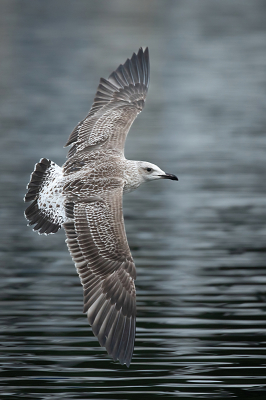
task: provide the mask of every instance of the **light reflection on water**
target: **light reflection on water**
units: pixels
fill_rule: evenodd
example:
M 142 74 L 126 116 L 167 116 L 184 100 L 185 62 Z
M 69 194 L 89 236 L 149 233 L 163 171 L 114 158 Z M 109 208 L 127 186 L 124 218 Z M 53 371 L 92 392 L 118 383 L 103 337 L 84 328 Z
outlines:
M 200 3 L 184 2 L 160 2 L 150 11 L 149 1 L 136 1 L 139 8 L 132 8 L 131 3 L 117 1 L 104 12 L 100 3 L 57 1 L 58 9 L 52 8 L 52 1 L 31 3 L 12 0 L 1 4 L 5 36 L 1 35 L 1 52 L 5 60 L 1 84 L 1 121 L 4 128 L 1 138 L 1 241 L 1 374 L 4 397 L 15 399 L 24 395 L 32 399 L 74 398 L 78 399 L 93 398 L 134 399 L 144 392 L 147 399 L 156 397 L 264 399 L 266 347 L 265 293 L 265 147 L 265 65 L 266 27 L 261 21 L 266 9 L 262 2 L 235 1 L 216 4 L 207 0 Z M 127 158 L 148 160 L 177 175 L 180 182 L 155 182 L 125 197 L 124 208 L 128 238 L 137 267 L 137 298 L 138 312 L 135 351 L 130 369 L 111 362 L 92 334 L 82 310 L 82 289 L 65 245 L 63 231 L 51 237 L 38 236 L 26 227 L 21 200 L 33 165 L 43 155 L 61 164 L 64 160 L 65 150 L 60 150 L 76 122 L 87 112 L 100 75 L 105 76 L 141 45 L 149 44 L 151 56 L 151 87 L 146 108 L 134 125 L 127 143 Z

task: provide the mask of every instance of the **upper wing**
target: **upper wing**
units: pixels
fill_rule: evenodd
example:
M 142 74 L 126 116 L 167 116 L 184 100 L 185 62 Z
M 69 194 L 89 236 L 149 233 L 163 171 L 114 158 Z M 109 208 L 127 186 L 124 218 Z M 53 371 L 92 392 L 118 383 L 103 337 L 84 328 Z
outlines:
M 126 137 L 131 125 L 138 114 L 143 108 L 149 85 L 149 58 L 148 47 L 144 51 L 141 47 L 137 54 L 133 53 L 132 57 L 114 71 L 107 80 L 101 78 L 91 110 L 85 119 L 78 124 L 71 134 L 66 145 L 73 145 L 69 151 L 68 158 L 82 151 L 88 151 L 93 148 L 97 147 L 112 148 L 123 152 Z
M 80 277 L 84 292 L 84 312 L 87 312 L 89 322 L 92 326 L 92 331 L 98 338 L 100 344 L 105 347 L 114 360 L 119 360 L 121 364 L 129 365 L 133 354 L 135 334 L 136 298 L 134 280 L 136 276 L 135 266 L 128 245 L 124 227 L 122 209 L 122 187 L 101 198 L 87 199 L 79 202 L 66 204 L 67 216 L 74 219 L 70 222 L 64 223 L 67 239 L 67 245 Z

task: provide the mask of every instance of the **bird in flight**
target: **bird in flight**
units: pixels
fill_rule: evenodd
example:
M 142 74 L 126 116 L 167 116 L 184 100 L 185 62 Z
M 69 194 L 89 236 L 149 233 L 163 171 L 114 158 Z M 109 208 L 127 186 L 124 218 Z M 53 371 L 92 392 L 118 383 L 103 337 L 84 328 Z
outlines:
M 136 324 L 136 292 L 135 288 L 136 270 L 127 240 L 124 224 L 122 205 L 123 194 L 136 189 L 143 183 L 158 179 L 179 180 L 175 175 L 166 173 L 157 166 L 149 162 L 127 160 L 124 155 L 124 145 L 129 130 L 133 122 L 144 106 L 150 79 L 149 54 L 148 49 L 140 48 L 137 54 L 133 53 L 132 57 L 119 67 L 106 79 L 101 78 L 92 106 L 88 114 L 75 128 L 67 141 L 66 146 L 71 145 L 66 161 L 62 167 L 43 157 L 36 165 L 30 180 L 24 200 L 31 203 L 25 212 L 25 216 L 34 230 L 41 234 L 53 234 L 63 227 L 67 237 L 66 242 L 83 286 L 84 300 L 84 313 L 86 313 L 94 335 L 112 358 L 129 367 L 132 357 L 134 347 Z

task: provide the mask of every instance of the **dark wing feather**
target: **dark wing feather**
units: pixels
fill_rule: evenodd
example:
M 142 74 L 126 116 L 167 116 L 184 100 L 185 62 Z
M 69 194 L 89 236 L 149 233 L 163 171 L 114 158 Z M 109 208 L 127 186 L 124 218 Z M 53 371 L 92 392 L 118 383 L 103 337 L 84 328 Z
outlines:
M 84 312 L 86 312 L 94 334 L 98 339 L 100 344 L 105 347 L 114 360 L 119 360 L 121 364 L 130 365 L 134 346 L 135 335 L 136 297 L 134 281 L 136 274 L 135 266 L 128 245 L 124 227 L 122 209 L 122 188 L 114 190 L 103 199 L 89 202 L 83 201 L 75 203 L 68 203 L 68 213 L 73 216 L 74 220 L 63 224 L 67 238 L 66 242 L 80 277 L 84 292 Z
M 126 137 L 131 125 L 138 114 L 143 108 L 149 85 L 149 58 L 148 47 L 144 51 L 141 47 L 136 55 L 136 53 L 122 65 L 121 65 L 106 79 L 101 78 L 92 107 L 87 117 L 78 124 L 71 134 L 66 145 L 73 145 L 69 151 L 68 157 L 72 157 L 80 152 L 89 151 L 95 148 L 111 148 L 123 152 Z

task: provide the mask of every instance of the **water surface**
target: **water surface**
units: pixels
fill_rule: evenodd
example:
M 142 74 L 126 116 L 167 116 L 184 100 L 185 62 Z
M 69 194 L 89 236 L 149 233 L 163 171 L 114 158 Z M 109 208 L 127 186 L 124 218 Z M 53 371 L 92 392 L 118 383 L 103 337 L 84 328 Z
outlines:
M 1 67 L 0 90 L 1 149 L 0 166 L 1 202 L 0 220 L 1 280 L 1 397 L 7 399 L 138 399 L 143 392 L 146 398 L 215 398 L 264 399 L 266 386 L 266 335 L 265 208 L 266 204 L 265 167 L 266 138 L 265 133 L 266 42 L 265 3 L 259 0 L 185 1 L 78 1 L 3 0 L 0 5 L 1 33 L 0 37 Z M 64 242 L 64 232 L 46 237 L 33 233 L 24 220 L 22 198 L 34 164 L 44 156 L 62 165 L 66 154 L 63 146 L 76 123 L 84 117 L 90 107 L 100 76 L 106 76 L 142 45 L 149 45 L 151 60 L 151 85 L 145 110 L 134 124 L 127 141 L 126 154 L 128 158 L 148 160 L 179 177 L 179 182 L 154 182 L 125 197 L 124 210 L 128 239 L 137 268 L 137 331 L 134 355 L 129 369 L 111 361 L 92 334 L 82 309 L 82 288 Z

